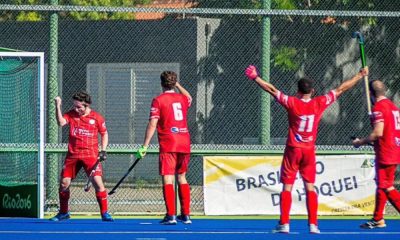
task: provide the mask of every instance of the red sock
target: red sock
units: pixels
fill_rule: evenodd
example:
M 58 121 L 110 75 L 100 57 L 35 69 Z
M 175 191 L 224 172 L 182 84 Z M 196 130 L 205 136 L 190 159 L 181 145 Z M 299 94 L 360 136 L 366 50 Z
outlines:
M 398 191 L 395 189 L 391 190 L 387 193 L 387 196 L 390 202 L 396 210 L 400 213 L 400 195 L 399 191 Z
M 313 224 L 317 225 L 317 221 L 318 203 L 318 196 L 316 192 L 314 191 L 307 191 L 306 194 L 306 202 L 308 214 L 308 220 L 309 224 Z
M 281 214 L 280 217 L 280 224 L 288 224 L 289 222 L 289 217 L 292 201 L 292 196 L 290 191 L 282 191 L 280 195 L 280 210 Z
M 375 207 L 373 215 L 373 219 L 376 221 L 383 219 L 383 214 L 386 203 L 388 199 L 387 200 L 387 196 L 384 190 L 379 188 L 376 191 Z
M 70 196 L 70 191 L 68 190 L 66 191 L 60 191 L 59 193 L 60 209 L 60 213 L 66 214 L 69 210 L 69 204 L 68 204 Z
M 190 188 L 189 184 L 180 184 L 179 187 L 179 197 L 181 204 L 181 214 L 186 215 L 190 215 Z
M 101 191 L 103 192 L 96 192 L 96 195 L 97 201 L 99 205 L 101 214 L 104 214 L 108 209 L 108 195 L 106 191 Z
M 163 194 L 167 212 L 167 215 L 172 216 L 172 215 L 176 215 L 175 204 L 175 195 L 174 186 L 171 184 L 167 184 L 163 186 Z

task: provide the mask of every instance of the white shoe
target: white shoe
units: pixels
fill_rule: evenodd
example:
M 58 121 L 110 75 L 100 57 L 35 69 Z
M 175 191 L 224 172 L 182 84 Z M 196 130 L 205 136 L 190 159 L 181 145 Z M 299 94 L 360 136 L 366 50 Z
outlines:
M 288 233 L 290 232 L 290 228 L 289 224 L 278 224 L 272 232 L 275 233 Z
M 360 228 L 365 229 L 382 228 L 386 227 L 385 221 L 386 220 L 382 219 L 378 221 L 374 221 L 376 220 L 372 219 L 368 221 L 363 224 L 360 225 Z
M 320 231 L 317 225 L 314 224 L 310 224 L 309 227 L 309 232 L 313 234 L 319 234 L 320 232 Z

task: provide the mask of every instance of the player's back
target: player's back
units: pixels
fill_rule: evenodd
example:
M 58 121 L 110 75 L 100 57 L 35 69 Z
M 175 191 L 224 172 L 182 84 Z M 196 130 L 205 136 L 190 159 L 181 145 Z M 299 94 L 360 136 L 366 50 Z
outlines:
M 397 107 L 393 102 L 386 98 L 381 100 L 376 103 L 373 109 L 373 123 L 382 122 L 384 123 L 383 137 L 379 138 L 375 147 L 377 157 L 381 163 L 392 164 L 400 164 L 400 111 Z
M 188 128 L 187 123 L 187 115 L 188 109 L 190 105 L 189 99 L 184 95 L 179 93 L 171 92 L 167 92 L 160 95 L 153 100 L 152 108 L 158 108 L 159 113 L 157 118 L 159 118 L 157 128 L 160 147 L 160 152 L 190 152 L 190 137 Z
M 333 103 L 335 99 L 335 95 L 334 90 L 325 95 L 316 97 L 311 99 L 302 99 L 292 96 L 282 95 L 278 95 L 277 101 L 282 105 L 288 110 L 289 130 L 287 142 L 287 145 L 295 147 L 300 147 L 307 148 L 314 147 L 317 136 L 318 128 L 319 123 L 322 117 L 324 111 L 327 107 Z

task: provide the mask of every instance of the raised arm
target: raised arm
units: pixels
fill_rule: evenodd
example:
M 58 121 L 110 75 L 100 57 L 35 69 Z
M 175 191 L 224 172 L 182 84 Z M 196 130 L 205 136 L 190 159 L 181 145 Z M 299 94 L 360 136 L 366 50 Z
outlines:
M 58 96 L 53 100 L 55 100 L 56 116 L 57 124 L 62 127 L 62 126 L 66 125 L 67 121 L 66 120 L 63 116 L 61 109 L 61 105 L 62 101 L 60 97 Z
M 363 68 L 354 76 L 350 79 L 343 82 L 340 86 L 335 89 L 336 95 L 337 97 L 341 95 L 343 93 L 350 89 L 358 83 L 363 77 L 368 75 L 368 67 L 364 67 L 366 68 Z
M 262 89 L 269 93 L 273 96 L 276 97 L 279 91 L 275 86 L 270 83 L 265 81 L 261 78 L 259 77 L 256 66 L 250 65 L 246 68 L 245 73 L 245 75 L 251 80 L 256 82 Z
M 189 92 L 181 85 L 180 85 L 179 81 L 178 83 L 177 81 L 175 86 L 179 91 L 181 93 L 187 97 L 188 97 L 189 101 L 192 102 L 192 98 Z

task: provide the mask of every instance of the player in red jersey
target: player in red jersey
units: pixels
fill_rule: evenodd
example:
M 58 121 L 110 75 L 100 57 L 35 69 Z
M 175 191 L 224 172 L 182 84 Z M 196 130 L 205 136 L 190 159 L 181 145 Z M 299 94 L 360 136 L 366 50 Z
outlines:
M 288 135 L 281 168 L 281 176 L 280 180 L 283 184 L 283 189 L 280 195 L 280 209 L 281 213 L 279 223 L 274 232 L 289 233 L 290 229 L 289 224 L 289 218 L 292 201 L 291 191 L 298 171 L 302 177 L 306 191 L 306 202 L 308 213 L 308 220 L 310 233 L 319 233 L 317 220 L 318 200 L 317 194 L 314 190 L 314 186 L 316 174 L 315 142 L 317 137 L 318 126 L 324 111 L 328 107 L 343 93 L 355 85 L 365 75 L 369 73 L 367 67 L 361 71 L 352 78 L 344 82 L 337 88 L 322 96 L 312 97 L 314 94 L 313 81 L 307 78 L 303 78 L 298 81 L 298 91 L 296 96 L 287 96 L 270 83 L 265 81 L 259 77 L 255 66 L 250 65 L 245 71 L 246 76 L 257 83 L 261 88 L 273 96 L 288 112 L 289 128 Z
M 180 85 L 177 79 L 177 73 L 170 71 L 165 71 L 160 75 L 163 93 L 153 99 L 151 106 L 149 123 L 146 130 L 144 142 L 142 146 L 137 152 L 137 157 L 141 158 L 145 155 L 151 139 L 157 129 L 159 146 L 159 173 L 162 177 L 163 183 L 163 194 L 167 212 L 165 218 L 159 223 L 167 225 L 172 225 L 177 224 L 177 220 L 187 224 L 191 224 L 190 213 L 190 187 L 186 179 L 186 174 L 190 159 L 190 136 L 187 124 L 187 113 L 191 103 L 192 99 L 188 91 Z M 177 180 L 179 184 L 179 197 L 181 205 L 181 214 L 176 218 L 176 213 L 174 183 L 175 174 L 177 174 Z M 180 93 L 175 92 L 175 87 Z
M 106 150 L 108 143 L 108 134 L 104 119 L 101 115 L 90 108 L 91 100 L 91 96 L 82 90 L 72 96 L 74 108 L 62 115 L 61 106 L 62 101 L 60 97 L 55 97 L 56 113 L 56 117 L 59 127 L 69 125 L 69 133 L 68 152 L 66 156 L 61 174 L 61 178 L 59 191 L 60 209 L 57 215 L 49 220 L 56 221 L 66 220 L 70 218 L 68 202 L 70 197 L 70 191 L 69 189 L 72 179 L 74 179 L 82 166 L 88 176 L 97 162 L 106 160 Z M 108 195 L 102 180 L 102 165 L 98 164 L 93 177 L 92 182 L 96 192 L 96 197 L 100 207 L 101 216 L 103 221 L 113 221 L 112 217 L 108 212 L 108 203 L 107 199 Z M 101 137 L 101 150 L 99 153 L 98 144 L 98 133 Z
M 353 141 L 353 146 L 358 147 L 364 144 L 373 144 L 375 153 L 375 163 L 376 175 L 375 179 L 377 186 L 376 192 L 375 207 L 373 214 L 373 218 L 365 223 L 359 226 L 365 229 L 382 228 L 386 226 L 383 216 L 384 209 L 387 201 L 391 203 L 396 210 L 400 213 L 400 193 L 395 189 L 394 184 L 396 169 L 398 164 L 400 164 L 400 110 L 394 103 L 385 96 L 386 88 L 383 82 L 376 79 L 370 83 L 370 93 L 374 106 L 372 110 L 371 121 L 373 129 L 367 137 L 361 139 L 357 138 Z

